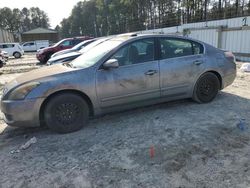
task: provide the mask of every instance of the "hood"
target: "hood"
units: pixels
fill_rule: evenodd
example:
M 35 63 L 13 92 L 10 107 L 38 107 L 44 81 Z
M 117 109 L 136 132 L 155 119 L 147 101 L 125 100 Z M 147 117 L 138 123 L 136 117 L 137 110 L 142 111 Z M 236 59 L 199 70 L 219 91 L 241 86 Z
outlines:
M 62 50 L 53 54 L 51 57 L 55 57 L 61 55 L 72 52 L 76 51 L 74 50 L 71 48 L 72 49 L 68 49 Z
M 44 52 L 52 50 L 56 47 L 53 46 L 51 46 L 37 50 L 37 52 L 43 53 Z
M 5 92 L 6 92 L 11 89 L 19 85 L 24 84 L 24 83 L 33 81 L 51 76 L 58 74 L 61 74 L 69 72 L 76 70 L 69 67 L 64 66 L 60 64 L 57 65 L 49 66 L 48 66 L 35 70 L 31 71 L 27 73 L 25 73 L 8 83 L 5 87 Z
M 60 55 L 59 55 L 55 57 L 50 58 L 48 62 L 53 62 L 68 58 L 76 56 L 80 56 L 82 54 L 79 52 L 71 52 L 66 54 Z
M 78 69 L 73 69 L 69 67 L 67 67 L 59 64 L 57 65 L 56 65 L 45 67 L 36 70 L 30 71 L 32 72 L 25 73 L 13 80 L 7 84 L 5 86 L 3 89 L 3 93 L 2 97 L 3 97 L 11 90 L 22 85 L 23 84 L 34 81 L 41 81 L 41 82 L 46 79 L 48 81 L 53 79 L 53 76 L 55 76 L 59 74 L 65 74 L 74 71 Z
M 43 67 L 29 72 L 22 75 L 16 78 L 16 80 L 19 84 L 27 82 L 34 80 L 51 76 L 58 74 L 69 72 L 74 70 L 74 69 L 58 64 L 59 65 L 49 66 Z

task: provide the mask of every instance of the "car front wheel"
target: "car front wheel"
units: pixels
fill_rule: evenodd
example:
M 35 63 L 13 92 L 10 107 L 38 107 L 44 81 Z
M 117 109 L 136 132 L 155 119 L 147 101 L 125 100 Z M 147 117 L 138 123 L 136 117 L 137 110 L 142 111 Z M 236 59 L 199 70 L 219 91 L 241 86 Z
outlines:
M 220 88 L 220 83 L 218 77 L 214 74 L 209 72 L 204 74 L 198 79 L 194 89 L 193 98 L 196 102 L 201 103 L 207 103 L 212 101 L 216 96 L 217 95 Z
M 82 97 L 75 94 L 67 93 L 63 94 L 60 94 L 55 96 L 49 100 L 45 108 L 44 112 L 44 116 L 45 124 L 52 130 L 59 133 L 68 133 L 80 130 L 83 126 L 87 124 L 89 116 L 89 109 L 88 105 L 84 99 Z

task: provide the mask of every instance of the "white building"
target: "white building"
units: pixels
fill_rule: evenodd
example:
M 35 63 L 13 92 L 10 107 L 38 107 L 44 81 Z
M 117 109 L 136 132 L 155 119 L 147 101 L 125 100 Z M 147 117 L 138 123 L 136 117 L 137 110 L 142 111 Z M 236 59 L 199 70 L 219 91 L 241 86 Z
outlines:
M 178 35 L 182 35 L 202 41 L 212 45 L 216 47 L 231 51 L 237 56 L 237 58 L 243 61 L 250 61 L 250 16 L 246 17 L 241 17 L 229 19 L 220 20 L 204 22 L 185 24 L 181 25 L 181 26 L 165 28 L 152 30 L 141 31 L 141 33 L 161 33 Z

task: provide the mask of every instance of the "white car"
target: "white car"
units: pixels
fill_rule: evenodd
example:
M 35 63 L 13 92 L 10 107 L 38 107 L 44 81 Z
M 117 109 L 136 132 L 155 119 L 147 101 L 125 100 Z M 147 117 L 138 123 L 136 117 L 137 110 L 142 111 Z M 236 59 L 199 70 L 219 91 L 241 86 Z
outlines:
M 21 46 L 17 43 L 0 43 L 0 49 L 2 49 L 4 51 L 8 52 L 9 57 L 10 56 L 14 56 L 16 58 L 20 58 L 23 54 L 24 56 L 24 51 Z
M 36 41 L 32 41 L 26 42 L 22 44 L 22 47 L 25 52 L 28 51 L 26 52 L 36 51 L 43 48 L 49 47 L 49 41 L 47 40 L 38 40 Z

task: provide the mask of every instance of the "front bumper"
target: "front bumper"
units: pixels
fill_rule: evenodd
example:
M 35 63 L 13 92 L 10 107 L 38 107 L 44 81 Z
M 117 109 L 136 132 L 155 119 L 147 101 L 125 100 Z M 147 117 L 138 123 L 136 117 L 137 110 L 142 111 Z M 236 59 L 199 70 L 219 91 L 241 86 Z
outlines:
M 40 110 L 41 105 L 44 99 L 43 98 L 40 98 L 36 99 L 28 99 L 17 101 L 13 101 L 7 100 L 1 101 L 1 107 L 0 105 L 1 110 L 4 114 L 4 119 L 7 124 L 11 126 L 22 127 L 35 127 L 40 126 L 40 120 L 39 116 Z
M 43 62 L 45 58 L 45 55 L 41 54 L 36 54 L 36 57 L 38 61 Z

